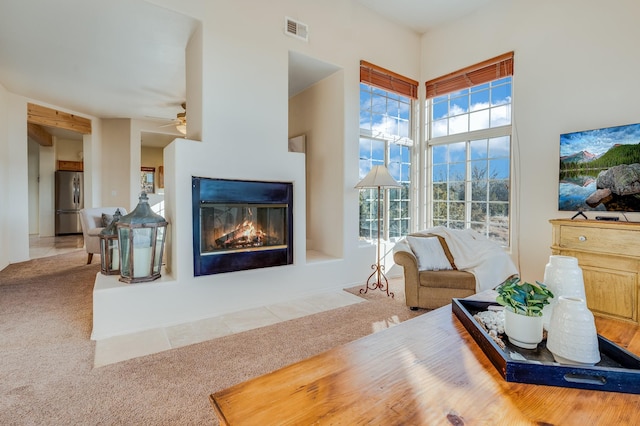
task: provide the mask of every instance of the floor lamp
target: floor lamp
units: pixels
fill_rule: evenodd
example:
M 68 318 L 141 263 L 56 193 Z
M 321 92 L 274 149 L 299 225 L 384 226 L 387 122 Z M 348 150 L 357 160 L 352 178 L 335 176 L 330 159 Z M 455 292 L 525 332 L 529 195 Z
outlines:
M 377 261 L 371 267 L 374 271 L 367 280 L 366 287 L 359 290 L 360 294 L 367 293 L 370 288 L 372 290 L 379 289 L 386 292 L 388 296 L 394 297 L 394 294 L 389 292 L 389 287 L 387 279 L 383 272 L 385 266 L 380 263 L 380 256 L 381 210 L 381 188 L 402 187 L 389 173 L 386 167 L 382 165 L 372 167 L 371 171 L 354 187 L 360 189 L 373 188 L 377 188 Z

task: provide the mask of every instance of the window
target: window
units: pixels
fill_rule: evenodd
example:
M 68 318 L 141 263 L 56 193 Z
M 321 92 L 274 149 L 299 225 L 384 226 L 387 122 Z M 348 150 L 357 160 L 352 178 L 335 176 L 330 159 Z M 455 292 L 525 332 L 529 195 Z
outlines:
M 359 234 L 360 238 L 372 240 L 376 239 L 379 231 L 381 238 L 386 239 L 404 236 L 409 232 L 411 218 L 410 199 L 411 175 L 411 162 L 413 151 L 412 112 L 414 101 L 417 97 L 417 82 L 403 77 L 368 63 L 361 61 L 360 105 L 359 176 L 361 180 L 375 165 L 385 165 L 394 179 L 400 184 L 402 188 L 391 188 L 381 191 L 380 204 L 381 223 L 382 229 L 378 230 L 378 191 L 374 189 L 365 189 L 360 191 L 360 217 Z
M 505 246 L 509 245 L 510 228 L 509 215 L 510 210 L 511 156 L 511 121 L 513 53 L 509 53 L 427 83 L 426 128 L 429 167 L 431 223 L 457 229 L 470 228 Z

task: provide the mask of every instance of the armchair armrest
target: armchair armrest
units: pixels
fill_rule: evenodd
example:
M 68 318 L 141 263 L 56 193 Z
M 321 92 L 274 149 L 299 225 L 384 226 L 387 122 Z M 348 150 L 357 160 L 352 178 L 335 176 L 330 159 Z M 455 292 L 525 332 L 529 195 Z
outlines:
M 393 250 L 394 254 L 393 255 L 395 263 L 405 268 L 415 268 L 417 273 L 418 268 L 418 264 L 417 259 L 415 255 L 406 240 L 402 239 L 396 243 Z
M 407 306 L 414 307 L 418 306 L 419 277 L 418 262 L 416 257 L 405 238 L 395 244 L 393 251 L 394 262 L 403 268 L 405 284 L 405 295 Z

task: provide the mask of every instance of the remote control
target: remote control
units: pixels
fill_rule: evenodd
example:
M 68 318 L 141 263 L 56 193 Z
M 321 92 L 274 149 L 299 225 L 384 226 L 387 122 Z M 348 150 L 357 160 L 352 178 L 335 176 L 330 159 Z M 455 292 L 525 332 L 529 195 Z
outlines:
M 619 219 L 618 217 L 602 216 L 596 216 L 596 220 L 611 221 L 619 221 Z

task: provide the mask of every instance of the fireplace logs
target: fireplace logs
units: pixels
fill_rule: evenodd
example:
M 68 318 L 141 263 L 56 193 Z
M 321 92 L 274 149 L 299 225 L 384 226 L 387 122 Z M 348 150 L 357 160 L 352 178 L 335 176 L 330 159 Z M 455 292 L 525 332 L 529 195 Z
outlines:
M 256 247 L 262 246 L 264 234 L 262 231 L 256 231 L 252 222 L 249 221 L 245 221 L 241 224 L 238 227 L 232 231 L 215 240 L 216 246 L 211 249 L 225 248 Z

